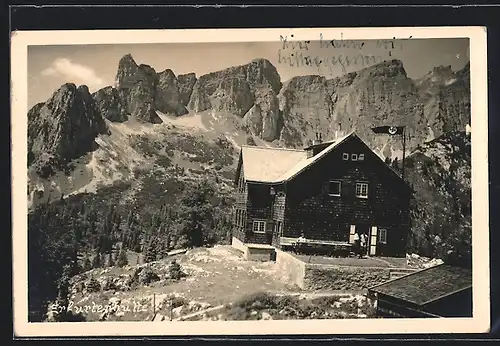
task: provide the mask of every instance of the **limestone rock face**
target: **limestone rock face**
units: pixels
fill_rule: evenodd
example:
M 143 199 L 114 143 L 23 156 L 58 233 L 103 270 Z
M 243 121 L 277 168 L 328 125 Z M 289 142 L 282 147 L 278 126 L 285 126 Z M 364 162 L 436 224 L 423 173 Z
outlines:
M 408 77 L 401 61 L 397 60 L 387 61 L 357 72 L 349 87 L 340 94 L 335 91 L 337 98 L 332 117 L 336 125 L 344 129 L 355 129 L 371 146 L 385 152 L 383 156 L 402 156 L 395 154 L 403 149 L 401 138 L 373 134 L 370 128 L 375 126 L 388 125 L 406 126 L 411 137 L 407 142 L 407 149 L 411 150 L 423 141 L 427 136 L 426 122 L 423 115 L 423 107 L 418 90 L 413 80 Z
M 101 115 L 110 121 L 115 122 L 123 122 L 129 119 L 127 115 L 126 111 L 123 107 L 119 91 L 115 88 L 111 86 L 108 86 L 92 94 L 92 96 Z
M 334 104 L 332 100 L 330 88 L 325 77 L 313 75 L 295 77 L 285 83 L 278 97 L 280 106 L 283 116 L 283 126 L 281 130 L 281 135 L 278 131 L 276 137 L 280 136 L 285 145 L 293 147 L 299 147 L 305 145 L 311 140 L 315 138 L 315 133 L 318 132 L 322 133 L 323 138 L 328 138 L 331 132 L 333 108 Z
M 384 156 L 402 158 L 402 138 L 374 134 L 370 128 L 385 125 L 405 125 L 407 129 L 407 154 L 421 143 L 435 138 L 448 131 L 463 130 L 470 121 L 470 78 L 468 64 L 461 71 L 453 72 L 450 67 L 436 67 L 425 76 L 418 80 L 413 80 L 407 76 L 402 62 L 398 60 L 391 60 L 329 80 L 316 75 L 295 77 L 285 83 L 278 96 L 281 115 L 275 137 L 286 146 L 299 147 L 310 144 L 315 137 L 315 133 L 321 133 L 324 140 L 333 139 L 354 130 L 372 147 Z
M 177 77 L 179 89 L 180 96 L 180 100 L 182 104 L 182 105 L 187 106 L 197 79 L 195 73 L 187 73 L 189 74 L 178 75 Z
M 188 106 L 189 109 L 199 112 L 210 109 L 232 113 L 242 117 L 255 105 L 260 104 L 259 95 L 265 95 L 266 99 L 268 89 L 275 95 L 280 91 L 281 85 L 280 77 L 276 69 L 268 60 L 262 59 L 256 59 L 248 64 L 234 67 L 200 76 L 194 85 Z M 263 89 L 267 91 L 266 92 L 258 92 Z
M 424 107 L 424 115 L 428 124 L 430 134 L 429 140 L 440 136 L 447 131 L 463 130 L 465 125 L 470 123 L 470 64 L 468 63 L 464 68 L 456 72 L 451 71 L 451 66 L 444 67 L 440 66 L 435 68 L 426 75 L 416 81 Z
M 151 123 L 161 123 L 162 121 L 155 111 L 155 103 L 157 76 L 153 68 L 147 65 L 137 65 L 131 55 L 127 54 L 120 60 L 116 77 L 116 86 L 119 91 L 120 97 L 126 112 L 138 120 Z
M 181 96 L 179 89 L 179 83 L 175 75 L 172 70 L 168 69 L 157 75 L 155 99 L 155 108 L 161 112 L 169 115 L 180 116 L 189 113 L 182 103 Z
M 449 261 L 453 261 L 461 265 L 470 265 L 472 248 L 471 239 L 471 137 L 464 131 L 450 131 L 431 141 L 419 146 L 405 159 L 406 175 L 415 192 L 412 207 L 412 234 L 409 245 L 412 251 L 430 257 L 434 257 Z
M 46 164 L 52 165 L 63 164 L 84 154 L 94 149 L 96 144 L 94 140 L 97 135 L 107 133 L 107 127 L 87 87 L 83 85 L 78 87 L 74 84 L 68 83 L 60 87 L 47 102 L 35 105 L 28 113 L 28 164 L 41 163 L 40 170 L 44 171 Z M 50 169 L 44 173 L 48 173 Z

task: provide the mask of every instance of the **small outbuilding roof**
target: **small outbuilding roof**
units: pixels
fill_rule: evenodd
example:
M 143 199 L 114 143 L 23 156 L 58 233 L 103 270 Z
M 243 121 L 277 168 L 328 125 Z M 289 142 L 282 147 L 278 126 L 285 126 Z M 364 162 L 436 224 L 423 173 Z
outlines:
M 409 302 L 421 306 L 437 300 L 449 295 L 459 292 L 472 287 L 472 271 L 471 269 L 441 264 L 402 277 L 370 288 L 369 290 L 373 292 L 382 294 Z

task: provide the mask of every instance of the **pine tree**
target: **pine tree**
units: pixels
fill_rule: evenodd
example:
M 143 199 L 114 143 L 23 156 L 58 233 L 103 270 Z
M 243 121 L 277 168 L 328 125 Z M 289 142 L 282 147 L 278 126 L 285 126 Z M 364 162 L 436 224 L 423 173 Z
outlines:
M 155 238 L 151 237 L 149 241 L 145 250 L 144 257 L 144 262 L 147 263 L 151 262 L 156 261 L 158 253 L 157 243 Z
M 118 250 L 114 252 L 114 255 L 113 260 L 115 264 L 117 264 L 120 252 L 120 250 Z M 123 248 L 123 244 L 121 247 Z
M 176 260 L 172 260 L 172 261 L 169 267 L 168 268 L 168 272 L 169 278 L 173 279 L 174 280 L 179 280 L 184 274 L 180 265 Z
M 113 255 L 112 252 L 109 253 L 108 262 L 108 267 L 112 267 L 116 264 L 115 263 L 113 259 Z
M 119 251 L 119 255 L 117 261 L 118 262 L 116 262 L 119 267 L 123 267 L 127 265 L 128 265 L 128 260 L 126 252 L 123 248 Z
M 67 310 L 69 303 L 69 295 L 71 271 L 72 271 L 71 264 L 64 267 L 61 278 L 58 281 L 58 293 L 56 302 L 59 307 L 62 307 L 61 312 L 56 315 L 56 321 L 66 321 Z
M 86 272 L 92 269 L 92 265 L 88 257 L 85 257 L 83 265 L 83 271 Z
M 99 251 L 97 251 L 92 261 L 92 267 L 93 269 L 100 268 L 102 266 L 102 262 L 101 255 Z
M 394 170 L 395 169 L 397 171 L 399 171 L 399 161 L 397 157 L 396 156 L 392 162 L 392 166 Z

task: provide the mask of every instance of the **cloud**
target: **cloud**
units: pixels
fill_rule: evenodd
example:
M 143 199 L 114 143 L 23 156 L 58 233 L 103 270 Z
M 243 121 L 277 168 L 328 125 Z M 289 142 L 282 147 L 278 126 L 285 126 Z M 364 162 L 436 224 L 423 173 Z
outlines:
M 104 85 L 104 81 L 96 75 L 96 72 L 91 68 L 87 66 L 72 62 L 72 61 L 66 58 L 58 58 L 52 62 L 52 64 L 41 72 L 42 75 L 47 76 L 52 76 L 66 79 L 64 82 L 71 82 L 77 84 L 84 84 L 88 86 L 91 91 L 98 89 Z

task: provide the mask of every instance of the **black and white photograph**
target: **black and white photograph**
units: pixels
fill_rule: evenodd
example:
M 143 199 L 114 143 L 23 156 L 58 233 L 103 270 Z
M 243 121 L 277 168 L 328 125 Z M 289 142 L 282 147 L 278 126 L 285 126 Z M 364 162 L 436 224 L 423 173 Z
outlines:
M 87 326 L 99 335 L 129 333 L 134 328 L 155 334 L 266 333 L 345 333 L 474 331 L 487 329 L 489 309 L 487 181 L 486 33 L 479 27 L 444 28 L 314 29 L 260 29 L 131 31 L 58 33 L 20 32 L 12 38 L 13 105 L 12 110 L 14 279 L 15 325 L 29 333 L 87 335 Z

